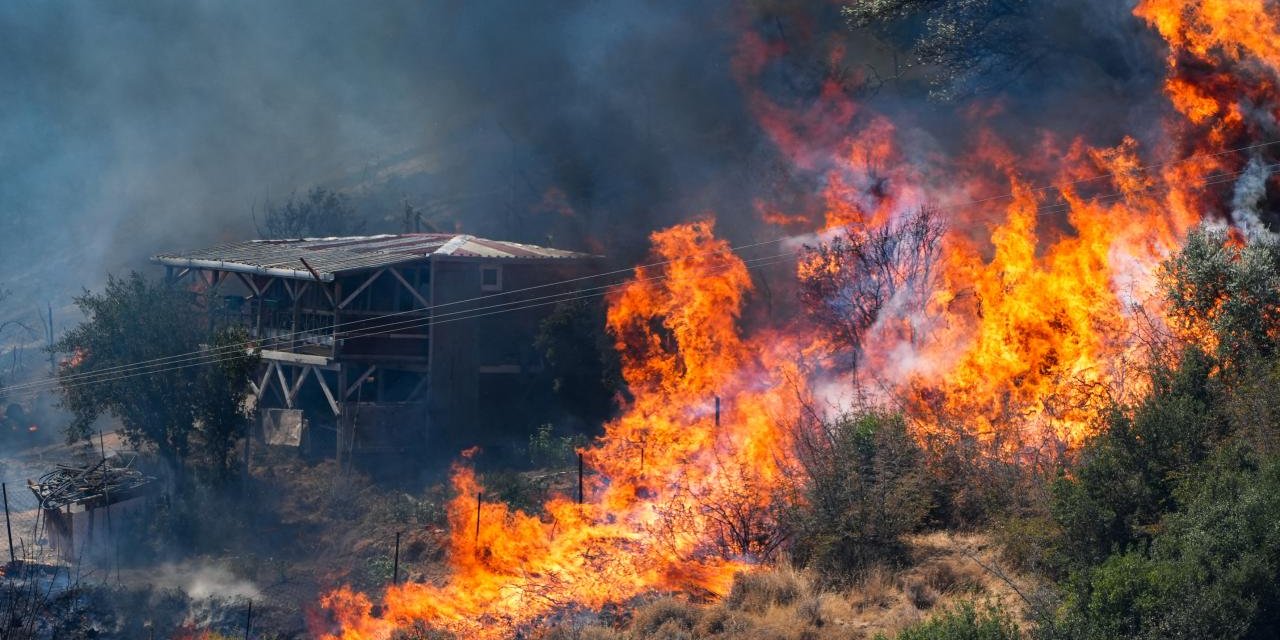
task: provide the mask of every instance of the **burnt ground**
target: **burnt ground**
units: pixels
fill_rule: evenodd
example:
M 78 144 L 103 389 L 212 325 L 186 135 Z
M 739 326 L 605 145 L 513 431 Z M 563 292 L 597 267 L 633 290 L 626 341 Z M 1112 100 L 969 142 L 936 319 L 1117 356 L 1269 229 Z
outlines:
M 239 473 L 216 482 L 192 473 L 178 483 L 162 469 L 153 469 L 165 489 L 141 515 L 116 524 L 109 549 L 54 568 L 60 573 L 35 638 L 187 638 L 211 631 L 242 638 L 246 618 L 251 615 L 255 637 L 286 639 L 312 637 L 308 630 L 326 619 L 318 603 L 323 593 L 344 584 L 376 597 L 392 579 L 396 533 L 400 533 L 400 581 L 432 581 L 445 577 L 445 467 L 414 482 L 375 481 L 361 471 L 343 471 L 333 460 L 307 460 L 295 450 L 258 448 L 253 452 L 248 479 Z M 5 458 L 6 481 L 19 486 L 57 463 L 128 448 L 110 432 L 94 446 L 41 445 Z M 520 472 L 492 472 L 484 476 L 496 497 L 527 509 L 541 504 L 552 492 L 571 491 L 572 474 L 543 470 Z M 21 515 L 34 520 L 33 506 Z

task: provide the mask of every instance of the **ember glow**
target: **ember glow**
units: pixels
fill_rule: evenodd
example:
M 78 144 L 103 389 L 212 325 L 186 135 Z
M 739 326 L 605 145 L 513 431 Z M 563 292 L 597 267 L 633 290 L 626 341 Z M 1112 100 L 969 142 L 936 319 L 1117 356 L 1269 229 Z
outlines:
M 590 471 L 584 505 L 565 495 L 545 504 L 544 515 L 530 515 L 478 498 L 482 486 L 465 462 L 452 477 L 456 497 L 449 504 L 451 577 L 441 583 L 390 587 L 376 616 L 372 598 L 342 587 L 323 598 L 337 626 L 324 638 L 387 639 L 394 630 L 420 623 L 474 638 L 497 638 L 558 613 L 619 603 L 651 591 L 723 594 L 736 573 L 771 551 L 770 519 L 791 460 L 791 435 L 806 406 L 831 406 L 830 389 L 865 390 L 903 406 L 921 437 L 954 433 L 957 428 L 1014 455 L 1044 447 L 1077 446 L 1097 428 L 1097 413 L 1107 400 L 1141 390 L 1140 322 L 1160 322 L 1155 301 L 1158 265 L 1202 219 L 1234 222 L 1248 233 L 1255 202 L 1236 183 L 1267 151 L 1257 146 L 1276 128 L 1273 86 L 1280 64 L 1276 13 L 1260 0 L 1227 3 L 1144 0 L 1134 12 L 1168 41 L 1168 80 L 1163 84 L 1171 109 L 1153 124 L 1165 145 L 1145 150 L 1133 138 L 1106 149 L 1046 132 L 1035 157 L 1021 157 L 983 123 L 1000 110 L 969 114 L 970 150 L 953 158 L 906 147 L 893 120 L 849 99 L 833 79 L 810 106 L 793 109 L 752 88 L 770 58 L 783 52 L 756 34 L 744 35 L 733 66 L 761 126 L 800 170 L 822 172 L 821 211 L 796 212 L 765 202 L 757 208 L 781 232 L 809 232 L 799 244 L 822 242 L 838 233 L 859 234 L 897 222 L 927 204 L 945 214 L 941 261 L 922 301 L 888 305 L 861 344 L 866 355 L 855 373 L 836 373 L 822 362 L 833 348 L 824 333 L 799 320 L 784 326 L 744 330 L 741 315 L 754 287 L 745 263 L 716 235 L 709 217 L 652 234 L 655 259 L 673 261 L 660 272 L 637 268 L 635 280 L 611 296 L 608 316 L 632 400 L 584 455 Z M 795 272 L 800 277 L 832 267 L 803 261 Z M 1158 317 L 1137 317 L 1139 302 Z

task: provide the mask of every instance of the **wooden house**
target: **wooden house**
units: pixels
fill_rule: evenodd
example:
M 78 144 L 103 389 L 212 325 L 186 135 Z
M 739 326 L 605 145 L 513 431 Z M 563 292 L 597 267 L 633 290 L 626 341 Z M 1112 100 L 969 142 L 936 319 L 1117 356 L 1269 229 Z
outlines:
M 341 462 L 358 453 L 402 451 L 426 445 L 435 435 L 478 433 L 505 418 L 492 412 L 494 395 L 507 393 L 541 365 L 533 343 L 540 320 L 562 299 L 585 285 L 570 281 L 592 266 L 593 255 L 458 234 L 413 234 L 234 242 L 196 251 L 156 255 L 152 261 L 165 267 L 168 282 L 196 290 L 216 317 L 243 325 L 261 349 L 263 365 L 252 385 L 266 442 L 334 451 Z

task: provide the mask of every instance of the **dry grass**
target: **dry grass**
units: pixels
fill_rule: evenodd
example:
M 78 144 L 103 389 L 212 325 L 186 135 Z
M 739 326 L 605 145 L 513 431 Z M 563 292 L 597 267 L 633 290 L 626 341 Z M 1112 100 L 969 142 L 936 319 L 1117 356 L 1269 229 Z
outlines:
M 999 561 L 999 551 L 985 536 L 936 533 L 910 537 L 911 566 L 897 571 L 875 566 L 865 571 L 852 588 L 841 592 L 824 592 L 807 573 L 785 566 L 737 576 L 730 592 L 721 601 L 706 605 L 693 604 L 679 598 L 662 597 L 636 608 L 629 624 L 619 629 L 601 626 L 563 626 L 544 631 L 541 640 L 653 640 L 711 638 L 730 640 L 824 640 L 872 638 L 879 633 L 891 635 L 929 616 L 935 609 L 974 599 L 1000 602 L 1015 618 L 1022 619 L 1025 608 L 1017 591 L 1005 579 L 1013 580 L 1024 593 L 1031 586 L 1027 578 L 1007 573 Z

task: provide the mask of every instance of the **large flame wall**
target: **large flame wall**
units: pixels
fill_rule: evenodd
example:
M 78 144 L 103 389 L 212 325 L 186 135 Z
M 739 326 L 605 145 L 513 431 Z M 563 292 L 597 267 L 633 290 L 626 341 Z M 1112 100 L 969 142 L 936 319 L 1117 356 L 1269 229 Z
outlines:
M 1144 0 L 1135 9 L 1169 43 L 1167 91 L 1172 110 L 1155 125 L 1166 144 L 1145 150 L 1129 138 L 1102 150 L 1047 134 L 1037 159 L 1021 158 L 981 123 L 986 114 L 971 115 L 971 150 L 954 158 L 904 151 L 894 122 L 850 100 L 830 82 L 810 105 L 798 110 L 777 104 L 753 86 L 778 45 L 746 35 L 733 62 L 751 109 L 787 158 L 803 169 L 824 172 L 824 208 L 817 216 L 792 214 L 763 203 L 764 218 L 790 232 L 813 232 L 812 240 L 885 225 L 926 204 L 936 204 L 949 222 L 940 274 L 909 335 L 890 317 L 868 334 L 859 382 L 904 404 L 922 433 L 948 426 L 1003 443 L 1011 451 L 1048 444 L 1070 447 L 1090 435 L 1102 404 L 1142 386 L 1132 366 L 1142 356 L 1134 336 L 1140 322 L 1134 304 L 1156 309 L 1157 266 L 1204 217 L 1239 220 L 1250 212 L 1231 186 L 1252 155 L 1229 150 L 1261 142 L 1276 128 L 1273 84 L 1280 67 L 1280 36 L 1274 7 L 1261 1 Z M 636 279 L 610 297 L 608 319 L 633 399 L 584 455 L 591 472 L 584 505 L 567 496 L 554 498 L 537 517 L 477 497 L 485 491 L 465 463 L 456 468 L 449 511 L 451 575 L 440 584 L 410 584 L 388 588 L 378 616 L 369 597 L 342 587 L 322 602 L 336 621 L 335 636 L 348 640 L 386 638 L 395 630 L 420 621 L 471 638 L 501 637 L 552 614 L 620 602 L 652 590 L 721 593 L 768 541 L 767 531 L 737 531 L 729 522 L 766 524 L 791 456 L 791 430 L 826 370 L 801 364 L 827 345 L 821 330 L 798 323 L 744 334 L 740 317 L 753 284 L 746 267 L 705 219 L 652 234 L 655 258 L 672 261 L 664 270 L 636 269 Z M 718 425 L 715 418 L 715 397 L 724 399 Z

